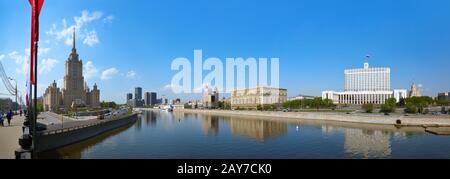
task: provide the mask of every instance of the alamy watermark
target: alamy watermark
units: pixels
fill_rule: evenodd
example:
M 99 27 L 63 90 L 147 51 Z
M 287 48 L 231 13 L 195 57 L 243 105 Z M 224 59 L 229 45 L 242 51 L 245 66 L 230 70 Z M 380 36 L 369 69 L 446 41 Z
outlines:
M 175 58 L 172 62 L 170 69 L 177 72 L 173 77 L 171 83 L 171 88 L 174 93 L 202 93 L 205 84 L 209 87 L 218 89 L 221 93 L 229 93 L 236 89 L 254 88 L 258 86 L 279 88 L 279 58 L 259 58 L 249 57 L 245 59 L 241 57 L 231 58 L 225 58 L 225 66 L 221 59 L 215 57 L 211 57 L 203 61 L 203 51 L 201 50 L 194 50 L 194 59 L 193 66 L 189 59 L 184 57 Z M 203 75 L 206 70 L 206 76 Z

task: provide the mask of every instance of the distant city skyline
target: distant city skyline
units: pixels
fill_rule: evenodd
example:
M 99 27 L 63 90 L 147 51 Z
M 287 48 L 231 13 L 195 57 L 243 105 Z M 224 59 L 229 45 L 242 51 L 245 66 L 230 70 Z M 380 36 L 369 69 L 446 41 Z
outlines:
M 359 68 L 367 54 L 371 55 L 370 62 L 371 66 L 391 67 L 391 89 L 409 89 L 412 83 L 416 83 L 425 95 L 435 97 L 441 92 L 449 91 L 450 42 L 450 13 L 448 9 L 450 2 L 446 0 L 427 1 L 413 0 L 358 2 L 348 0 L 336 1 L 300 1 L 296 0 L 276 1 L 249 1 L 229 0 L 209 1 L 205 0 L 181 1 L 143 1 L 123 2 L 102 0 L 92 1 L 85 0 L 79 1 L 58 0 L 46 2 L 41 14 L 40 23 L 40 44 L 38 91 L 41 97 L 46 88 L 58 77 L 64 76 L 64 64 L 71 49 L 72 28 L 77 28 L 77 50 L 83 62 L 84 75 L 88 84 L 96 84 L 102 88 L 101 100 L 122 103 L 126 98 L 126 94 L 133 92 L 135 87 L 142 87 L 142 92 L 157 92 L 159 97 L 164 95 L 169 99 L 201 99 L 202 95 L 176 95 L 171 93 L 170 88 L 171 79 L 176 72 L 169 69 L 173 59 L 181 56 L 193 59 L 193 50 L 202 49 L 205 57 L 216 57 L 223 59 L 230 57 L 278 57 L 280 62 L 280 87 L 288 89 L 290 98 L 299 94 L 320 96 L 322 91 L 329 89 L 344 91 L 344 69 Z M 27 1 L 10 1 L 0 0 L 0 22 L 2 26 L 0 30 L 0 59 L 4 66 L 7 74 L 18 81 L 19 90 L 24 97 L 30 37 L 30 7 Z M 0 87 L 0 93 L 6 93 L 3 83 Z M 61 88 L 63 82 L 62 78 L 56 81 Z

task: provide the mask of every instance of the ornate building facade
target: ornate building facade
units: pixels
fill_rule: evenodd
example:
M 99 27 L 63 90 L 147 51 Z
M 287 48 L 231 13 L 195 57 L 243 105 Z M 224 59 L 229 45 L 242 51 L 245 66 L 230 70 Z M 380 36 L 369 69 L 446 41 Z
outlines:
M 67 109 L 74 107 L 79 107 L 100 108 L 100 91 L 95 83 L 92 90 L 89 89 L 84 80 L 83 71 L 83 62 L 79 58 L 79 56 L 76 50 L 75 41 L 75 32 L 74 30 L 73 41 L 73 46 L 72 51 L 68 59 L 65 64 L 64 88 L 62 89 L 58 88 L 55 80 L 45 91 L 44 96 L 44 111 L 55 111 L 61 108 Z
M 234 90 L 231 94 L 231 109 L 256 109 L 260 106 L 276 104 L 281 104 L 287 101 L 287 89 L 269 87 L 257 86 L 259 87 L 238 90 Z

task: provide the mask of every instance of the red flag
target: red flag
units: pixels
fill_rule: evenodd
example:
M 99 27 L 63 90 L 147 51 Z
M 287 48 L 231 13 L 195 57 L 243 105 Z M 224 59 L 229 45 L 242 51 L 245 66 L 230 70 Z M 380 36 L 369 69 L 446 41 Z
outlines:
M 38 0 L 38 14 L 39 16 L 44 2 L 44 0 Z M 34 0 L 29 0 L 30 5 L 33 7 L 34 7 L 33 4 L 34 4 Z
M 32 18 L 31 39 L 30 57 L 30 80 L 33 85 L 35 83 L 34 76 L 34 61 L 35 41 L 35 30 L 36 32 L 35 25 L 35 14 L 33 9 Z
M 34 53 L 39 49 L 35 49 L 35 44 L 38 40 L 39 36 L 38 38 L 39 31 L 36 27 L 38 24 L 38 17 L 41 11 L 44 1 L 45 0 L 37 0 L 38 6 L 37 5 L 38 13 L 37 11 L 38 16 L 36 18 L 36 6 L 35 4 L 36 0 L 29 0 L 29 2 L 32 7 L 32 20 L 31 25 L 32 23 L 31 38 L 30 58 L 30 80 L 32 84 L 36 84 L 35 78 L 34 73 L 35 75 L 34 68 L 36 66 L 34 66 L 37 60 L 35 59 L 34 58 Z

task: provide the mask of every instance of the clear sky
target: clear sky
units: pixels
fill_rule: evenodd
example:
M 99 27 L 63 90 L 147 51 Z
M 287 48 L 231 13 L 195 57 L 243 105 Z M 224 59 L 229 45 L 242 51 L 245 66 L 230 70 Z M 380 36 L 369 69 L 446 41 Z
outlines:
M 371 1 L 349 0 L 211 0 L 134 0 L 130 1 L 106 0 L 46 0 L 41 15 L 40 45 L 41 49 L 40 62 L 39 91 L 42 92 L 53 80 L 57 80 L 61 87 L 64 71 L 64 64 L 70 52 L 71 27 L 78 27 L 77 48 L 84 65 L 84 70 L 89 87 L 96 82 L 101 90 L 101 100 L 112 100 L 123 103 L 127 92 L 133 92 L 133 87 L 140 86 L 146 91 L 155 91 L 173 97 L 164 87 L 170 83 L 175 71 L 170 70 L 171 61 L 177 57 L 186 57 L 193 60 L 193 49 L 203 49 L 203 57 L 218 57 L 222 59 L 229 57 L 280 57 L 280 86 L 289 89 L 289 97 L 299 94 L 320 95 L 323 90 L 342 90 L 344 83 L 343 71 L 347 68 L 362 67 L 366 55 L 371 54 L 370 65 L 375 66 L 391 67 L 392 72 L 391 79 L 393 88 L 409 89 L 412 82 L 420 83 L 424 94 L 436 96 L 438 92 L 450 90 L 450 0 L 383 0 Z M 27 0 L 0 0 L 0 58 L 6 69 L 8 75 L 18 79 L 20 90 L 25 92 L 26 63 L 28 59 L 26 51 L 30 43 L 30 7 Z M 5 87 L 1 84 L 0 93 L 6 93 Z

